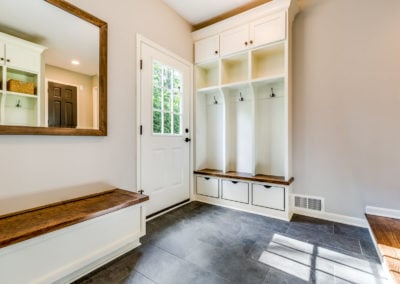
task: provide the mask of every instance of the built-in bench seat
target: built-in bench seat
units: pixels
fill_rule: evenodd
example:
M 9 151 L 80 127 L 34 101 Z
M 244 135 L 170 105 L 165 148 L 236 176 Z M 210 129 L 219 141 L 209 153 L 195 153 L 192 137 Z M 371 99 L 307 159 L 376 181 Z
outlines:
M 367 220 L 375 239 L 379 251 L 382 257 L 383 261 L 390 273 L 394 282 L 400 284 L 400 219 L 397 219 L 379 216 L 374 215 L 366 214 Z
M 140 245 L 139 238 L 145 234 L 145 213 L 143 203 L 148 200 L 148 196 L 118 189 L 60 202 L 41 207 L 0 216 L 0 283 L 51 283 L 58 282 L 63 283 L 72 281 L 127 251 Z

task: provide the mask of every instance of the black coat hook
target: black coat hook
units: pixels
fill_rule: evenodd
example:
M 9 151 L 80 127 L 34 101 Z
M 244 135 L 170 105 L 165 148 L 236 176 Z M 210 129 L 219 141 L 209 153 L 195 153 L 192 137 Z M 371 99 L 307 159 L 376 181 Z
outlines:
M 244 99 L 241 92 L 239 94 L 239 101 L 244 101 Z
M 273 88 L 271 88 L 271 92 L 270 97 L 272 98 L 276 96 L 274 92 Z
M 18 100 L 16 106 L 17 108 L 21 108 L 22 106 L 19 99 Z
M 217 102 L 215 95 L 214 97 L 214 104 L 218 104 L 218 100 Z

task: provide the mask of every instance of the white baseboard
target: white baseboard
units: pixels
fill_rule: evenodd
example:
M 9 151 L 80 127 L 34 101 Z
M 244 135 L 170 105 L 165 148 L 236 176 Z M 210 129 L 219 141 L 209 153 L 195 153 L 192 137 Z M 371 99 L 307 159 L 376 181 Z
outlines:
M 382 208 L 370 206 L 366 206 L 366 208 L 365 212 L 368 214 L 386 217 L 398 219 L 400 219 L 400 210 L 396 210 L 392 209 Z
M 315 212 L 307 210 L 302 210 L 298 208 L 293 207 L 293 213 L 296 214 L 303 215 L 316 218 L 322 219 L 330 221 L 335 222 L 346 224 L 354 226 L 367 228 L 368 224 L 366 220 L 364 219 L 352 217 L 349 216 L 332 213 L 326 212 Z

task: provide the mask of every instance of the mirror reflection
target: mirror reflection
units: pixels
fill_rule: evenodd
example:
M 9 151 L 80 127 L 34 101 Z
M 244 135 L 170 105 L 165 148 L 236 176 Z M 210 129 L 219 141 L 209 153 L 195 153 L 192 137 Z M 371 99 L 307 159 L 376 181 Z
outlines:
M 99 28 L 42 0 L 0 0 L 0 125 L 55 127 L 91 129 L 99 129 Z

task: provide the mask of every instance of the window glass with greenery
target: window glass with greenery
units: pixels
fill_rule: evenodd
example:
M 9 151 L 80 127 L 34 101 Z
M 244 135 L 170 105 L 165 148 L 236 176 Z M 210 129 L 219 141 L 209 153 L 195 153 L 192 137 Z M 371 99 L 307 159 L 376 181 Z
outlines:
M 153 134 L 180 135 L 182 134 L 182 108 L 183 82 L 182 73 L 172 68 L 157 61 L 153 61 L 153 68 L 152 96 L 153 102 Z

